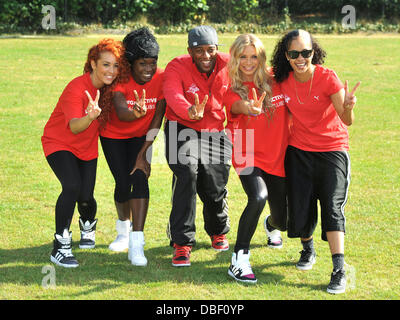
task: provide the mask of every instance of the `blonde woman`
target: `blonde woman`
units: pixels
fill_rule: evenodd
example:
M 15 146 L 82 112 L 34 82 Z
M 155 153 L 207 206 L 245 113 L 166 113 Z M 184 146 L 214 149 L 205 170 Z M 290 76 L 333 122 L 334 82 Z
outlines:
M 228 121 L 226 129 L 233 143 L 233 150 L 232 163 L 239 177 L 248 199 L 247 204 L 240 218 L 236 242 L 228 274 L 238 281 L 249 283 L 256 283 L 257 279 L 252 271 L 249 260 L 250 256 L 249 248 L 251 239 L 256 229 L 260 215 L 268 199 L 271 214 L 265 220 L 264 224 L 268 237 L 268 243 L 270 247 L 278 248 L 282 246 L 282 240 L 279 230 L 285 231 L 287 222 L 286 187 L 284 165 L 284 158 L 288 140 L 288 115 L 280 88 L 275 82 L 266 65 L 266 55 L 264 46 L 256 36 L 251 34 L 239 35 L 230 48 L 230 60 L 228 64 L 228 69 L 230 80 L 230 87 L 224 98 Z

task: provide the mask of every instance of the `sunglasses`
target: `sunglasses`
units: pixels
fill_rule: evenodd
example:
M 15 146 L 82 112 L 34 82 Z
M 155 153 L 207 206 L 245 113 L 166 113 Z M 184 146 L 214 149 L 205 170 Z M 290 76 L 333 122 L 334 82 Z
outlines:
M 303 58 L 309 58 L 311 55 L 313 51 L 312 49 L 310 50 L 305 49 L 301 51 L 292 50 L 287 52 L 288 55 L 290 59 L 297 59 L 300 54 L 301 54 Z

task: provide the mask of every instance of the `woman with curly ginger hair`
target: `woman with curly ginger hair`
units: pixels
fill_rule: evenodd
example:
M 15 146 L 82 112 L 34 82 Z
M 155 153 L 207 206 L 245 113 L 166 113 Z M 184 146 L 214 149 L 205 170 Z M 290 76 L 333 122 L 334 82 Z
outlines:
M 349 148 L 347 127 L 353 123 L 354 115 L 353 108 L 356 102 L 355 91 L 360 84 L 359 82 L 349 94 L 347 90 L 347 80 L 344 86 L 334 71 L 322 66 L 326 53 L 309 33 L 303 30 L 293 30 L 282 37 L 275 48 L 272 63 L 276 79 L 281 85 L 282 92 L 285 96 L 286 104 L 292 116 L 293 124 L 285 161 L 288 190 L 288 236 L 301 238 L 303 249 L 296 267 L 301 270 L 310 270 L 317 259 L 313 243 L 313 235 L 317 222 L 318 209 L 317 204 L 318 199 L 321 207 L 321 217 L 322 239 L 328 241 L 332 257 L 333 269 L 327 291 L 334 294 L 345 292 L 346 282 L 344 267 L 344 244 L 345 222 L 344 209 L 347 199 L 350 176 L 350 161 L 348 153 Z
M 279 84 L 275 82 L 273 76 L 267 67 L 265 49 L 261 41 L 253 34 L 243 34 L 236 38 L 230 49 L 230 59 L 228 63 L 228 69 L 231 85 L 224 97 L 223 103 L 226 107 L 228 122 L 226 127 L 228 136 L 232 139 L 233 147 L 232 163 L 239 176 L 243 188 L 247 196 L 247 204 L 240 218 L 235 247 L 228 273 L 232 277 L 238 281 L 248 283 L 256 283 L 257 279 L 253 273 L 249 262 L 250 254 L 250 241 L 257 227 L 258 221 L 267 201 L 269 205 L 270 214 L 264 221 L 264 227 L 268 237 L 268 246 L 274 248 L 282 248 L 282 240 L 280 231 L 285 231 L 287 220 L 286 189 L 284 166 L 284 157 L 287 145 L 289 132 L 288 123 L 289 118 Z
M 81 232 L 79 247 L 85 249 L 95 248 L 95 231 L 97 222 L 95 218 L 97 207 L 93 194 L 95 182 L 98 152 L 98 145 L 99 127 L 105 123 L 109 112 L 101 108 L 107 95 L 119 76 L 119 71 L 124 51 L 122 44 L 112 39 L 103 39 L 89 50 L 84 69 L 84 74 L 74 79 L 67 85 L 59 99 L 56 106 L 44 128 L 44 132 L 41 139 L 45 156 L 51 168 L 61 183 L 62 191 L 58 198 L 55 209 L 55 218 L 56 232 L 54 236 L 53 249 L 50 259 L 54 263 L 63 267 L 72 268 L 79 265 L 71 250 L 72 234 L 69 230 L 76 204 L 77 202 L 80 215 L 79 223 Z
M 116 224 L 117 237 L 109 246 L 110 250 L 120 252 L 129 248 L 128 257 L 132 264 L 138 266 L 147 266 L 147 260 L 144 254 L 144 228 L 149 202 L 149 193 L 148 180 L 150 173 L 150 147 L 161 125 L 165 110 L 165 102 L 162 90 L 163 70 L 157 67 L 159 46 L 154 36 L 148 28 L 140 28 L 129 33 L 123 40 L 125 48 L 125 56 L 129 66 L 129 78 L 121 80 L 113 90 L 113 105 L 108 122 L 100 134 L 100 140 L 105 157 L 115 181 L 114 200 L 118 217 Z

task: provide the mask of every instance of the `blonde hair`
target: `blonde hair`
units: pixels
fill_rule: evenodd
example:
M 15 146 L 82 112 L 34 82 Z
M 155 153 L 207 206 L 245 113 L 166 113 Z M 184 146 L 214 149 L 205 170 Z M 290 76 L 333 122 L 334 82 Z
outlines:
M 252 34 L 242 34 L 236 38 L 230 48 L 230 59 L 228 63 L 228 70 L 231 83 L 231 89 L 240 96 L 242 100 L 248 100 L 248 87 L 243 84 L 242 76 L 239 68 L 240 62 L 240 58 L 245 48 L 250 45 L 254 47 L 256 51 L 259 63 L 256 72 L 255 70 L 253 81 L 255 86 L 261 95 L 265 90 L 266 96 L 263 102 L 263 110 L 267 115 L 272 116 L 274 109 L 271 102 L 272 94 L 272 77 L 268 70 L 266 62 L 266 52 L 264 47 L 259 38 Z

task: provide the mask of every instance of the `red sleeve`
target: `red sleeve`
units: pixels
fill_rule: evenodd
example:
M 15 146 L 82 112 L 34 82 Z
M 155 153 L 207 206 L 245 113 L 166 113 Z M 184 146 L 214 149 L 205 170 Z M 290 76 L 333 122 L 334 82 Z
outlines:
M 330 96 L 338 92 L 344 87 L 341 81 L 338 77 L 336 73 L 332 70 L 330 70 L 327 77 L 327 85 L 328 95 Z
M 241 115 L 233 114 L 231 111 L 232 106 L 236 101 L 241 100 L 241 98 L 237 93 L 233 92 L 231 88 L 229 88 L 224 95 L 223 100 L 223 105 L 225 106 L 227 114 L 228 117 L 233 118 L 239 116 Z
M 184 73 L 184 71 L 177 60 L 172 60 L 167 66 L 163 75 L 163 93 L 168 106 L 172 109 L 175 114 L 184 120 L 188 121 L 192 121 L 188 115 L 188 110 L 192 105 L 186 98 L 184 94 L 183 87 L 183 81 L 182 77 Z
M 74 118 L 80 118 L 84 116 L 84 111 L 89 101 L 85 93 L 86 92 L 80 92 L 70 83 L 65 89 L 60 97 L 59 102 L 61 109 L 65 116 L 65 125 L 68 127 L 70 120 Z

